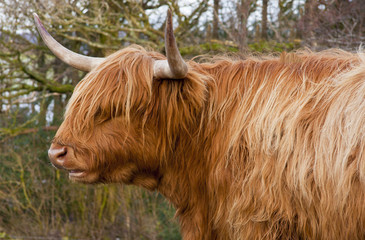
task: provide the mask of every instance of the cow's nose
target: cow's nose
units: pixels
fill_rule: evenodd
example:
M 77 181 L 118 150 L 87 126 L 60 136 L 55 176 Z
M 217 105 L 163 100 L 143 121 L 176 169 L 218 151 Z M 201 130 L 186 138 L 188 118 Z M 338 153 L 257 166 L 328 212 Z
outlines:
M 53 165 L 58 168 L 63 168 L 63 165 L 67 155 L 67 147 L 65 146 L 60 145 L 56 144 L 52 144 L 49 150 L 48 151 L 48 155 Z

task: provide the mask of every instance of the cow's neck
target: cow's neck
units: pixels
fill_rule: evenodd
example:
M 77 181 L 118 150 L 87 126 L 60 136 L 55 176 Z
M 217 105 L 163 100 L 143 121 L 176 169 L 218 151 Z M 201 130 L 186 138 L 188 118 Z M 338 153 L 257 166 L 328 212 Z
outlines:
M 223 235 L 219 237 L 216 233 L 225 233 L 225 228 L 226 223 L 214 222 L 212 220 L 226 206 L 225 198 L 220 200 L 218 196 L 227 196 L 229 189 L 230 188 L 224 184 L 229 181 L 221 180 L 230 177 L 223 172 L 218 176 L 214 175 L 215 169 L 208 166 L 212 166 L 203 150 L 191 146 L 183 152 L 172 154 L 169 160 L 170 165 L 162 170 L 162 176 L 159 182 L 158 191 L 162 193 L 175 207 L 177 211 L 176 215 L 179 219 L 181 226 L 181 233 L 185 239 L 226 239 Z M 195 146 L 205 146 L 201 144 L 189 143 Z M 219 187 L 213 189 L 212 186 Z M 221 191 L 225 192 L 223 195 Z
M 178 217 L 181 224 L 181 232 L 185 240 L 186 239 L 203 239 L 201 234 L 204 233 L 204 235 L 209 234 L 209 230 L 205 224 L 209 221 L 208 217 L 209 213 L 209 204 L 207 190 L 207 184 L 205 180 L 206 174 L 203 170 L 205 166 L 183 166 L 181 165 L 176 168 L 172 168 L 164 173 L 159 185 L 158 190 L 176 207 L 176 216 Z M 187 237 L 186 234 L 192 235 Z M 181 159 L 176 159 L 174 160 L 178 161 Z
M 180 123 L 181 126 L 190 126 L 189 130 L 185 127 L 177 128 L 179 132 L 175 132 L 163 139 L 173 139 L 171 147 L 163 149 L 171 149 L 171 152 L 159 156 L 166 158 L 162 161 L 160 171 L 161 177 L 157 189 L 161 193 L 174 205 L 177 211 L 176 215 L 179 219 L 181 226 L 181 232 L 184 239 L 228 239 L 228 224 L 222 219 L 227 219 L 226 214 L 228 215 L 226 197 L 230 191 L 230 187 L 227 183 L 231 182 L 230 166 L 226 166 L 225 161 L 220 161 L 224 156 L 225 147 L 213 149 L 209 146 L 220 146 L 226 144 L 216 144 L 226 137 L 217 133 L 222 133 L 220 118 L 213 120 L 210 118 L 212 110 L 215 106 L 214 102 L 218 97 L 217 85 L 211 81 L 204 84 L 208 93 L 204 93 L 207 97 L 200 110 L 191 115 L 188 123 Z M 218 219 L 215 222 L 211 219 Z M 196 126 L 191 125 L 196 122 Z M 228 132 L 224 131 L 224 134 L 228 134 Z M 220 236 L 216 235 L 219 231 Z

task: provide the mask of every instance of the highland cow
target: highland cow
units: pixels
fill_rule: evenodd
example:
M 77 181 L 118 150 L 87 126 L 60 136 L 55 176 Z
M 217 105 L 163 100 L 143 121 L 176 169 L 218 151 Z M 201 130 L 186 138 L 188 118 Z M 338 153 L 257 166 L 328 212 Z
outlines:
M 184 61 L 179 54 L 173 35 L 171 17 L 169 13 L 165 35 L 167 57 L 155 52 L 150 52 L 138 46 L 127 47 L 105 58 L 86 57 L 69 51 L 56 42 L 46 31 L 36 16 L 37 26 L 46 44 L 61 59 L 72 66 L 90 72 L 76 87 L 66 110 L 64 121 L 57 132 L 49 151 L 51 161 L 55 167 L 68 171 L 70 180 L 87 183 L 101 183 L 121 182 L 159 191 L 176 207 L 183 239 L 365 239 L 365 56 L 361 53 L 355 54 L 339 50 L 330 50 L 317 53 L 302 51 L 288 54 L 284 53 L 279 57 L 249 57 L 245 59 L 222 57 L 212 57 L 204 62 Z

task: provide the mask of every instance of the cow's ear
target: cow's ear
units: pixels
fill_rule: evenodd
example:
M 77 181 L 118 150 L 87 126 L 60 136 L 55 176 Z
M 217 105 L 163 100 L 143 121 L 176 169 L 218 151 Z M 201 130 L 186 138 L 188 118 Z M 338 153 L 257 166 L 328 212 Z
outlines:
M 155 61 L 154 68 L 154 77 L 161 79 L 182 79 L 186 77 L 188 70 L 187 65 L 184 60 L 181 56 L 174 36 L 173 30 L 172 17 L 172 13 L 170 9 L 168 9 L 167 14 L 165 33 L 165 47 L 167 60 L 159 60 Z

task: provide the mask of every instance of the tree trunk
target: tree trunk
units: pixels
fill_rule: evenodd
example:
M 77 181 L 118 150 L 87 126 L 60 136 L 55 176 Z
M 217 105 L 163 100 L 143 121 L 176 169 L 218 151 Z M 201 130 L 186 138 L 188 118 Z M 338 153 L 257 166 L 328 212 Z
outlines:
M 219 18 L 218 20 L 219 14 L 219 0 L 214 0 L 214 5 L 213 10 L 214 8 L 213 17 L 213 22 L 212 37 L 213 39 L 217 39 L 219 38 L 218 33 L 218 24 Z
M 238 33 L 238 38 L 239 50 L 242 54 L 243 53 L 246 51 L 247 47 L 247 24 L 248 16 L 249 18 L 251 0 L 240 0 L 240 1 L 237 14 L 238 16 L 239 21 L 238 26 L 239 26 Z
M 41 127 L 46 126 L 47 124 L 47 111 L 48 107 L 52 100 L 52 98 L 48 97 L 46 99 L 42 99 L 40 103 L 40 111 L 38 115 L 38 126 Z
M 317 4 L 315 0 L 306 0 L 304 8 L 304 20 L 306 23 L 306 34 L 303 35 L 304 39 L 313 47 L 315 48 L 317 45 L 317 44 L 314 31 L 315 26 L 314 25 L 314 19 L 316 18 L 315 14 L 315 10 L 316 4 Z
M 262 0 L 262 20 L 261 35 L 261 39 L 266 40 L 268 39 L 267 30 L 267 14 L 268 4 L 268 0 Z

